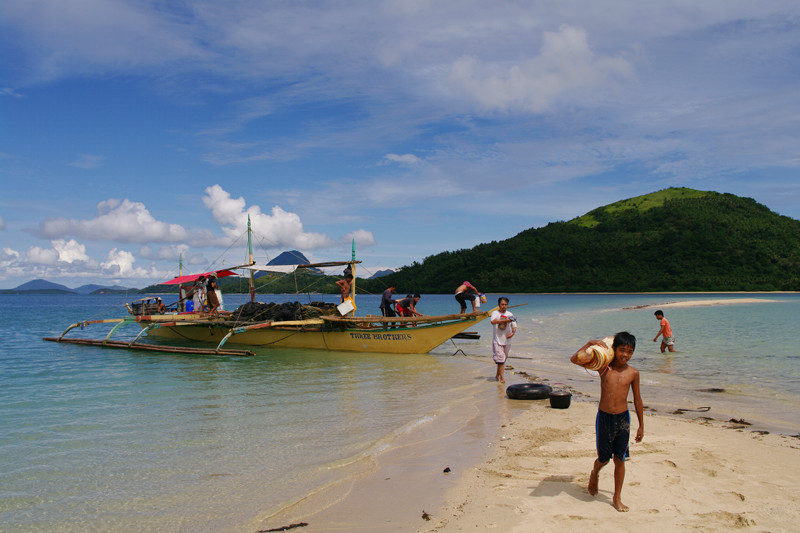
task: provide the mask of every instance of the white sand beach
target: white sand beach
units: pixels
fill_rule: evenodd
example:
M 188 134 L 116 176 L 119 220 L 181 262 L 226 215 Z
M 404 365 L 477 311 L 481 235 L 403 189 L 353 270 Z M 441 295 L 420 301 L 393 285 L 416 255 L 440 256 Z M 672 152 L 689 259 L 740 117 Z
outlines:
M 631 511 L 621 514 L 612 507 L 613 463 L 600 472 L 599 494 L 593 498 L 586 489 L 594 455 L 594 420 L 597 406 L 596 399 L 576 396 L 568 409 L 552 409 L 547 401 L 515 401 L 498 397 L 497 402 L 506 403 L 508 408 L 489 418 L 476 412 L 455 433 L 437 434 L 434 423 L 380 457 L 375 469 L 361 478 L 350 480 L 324 498 L 310 501 L 258 525 L 257 531 L 300 523 L 308 524 L 295 529 L 302 532 L 388 531 L 450 532 L 484 530 L 523 532 L 588 529 L 592 531 L 727 531 L 740 528 L 754 528 L 759 531 L 797 531 L 800 515 L 800 437 L 757 432 L 746 425 L 707 418 L 702 412 L 671 416 L 646 412 L 644 441 L 631 447 L 622 499 Z M 476 461 L 476 433 L 486 432 L 494 419 L 498 430 Z M 442 466 L 450 466 L 452 473 L 444 473 Z M 459 442 L 472 443 L 461 449 Z
M 482 529 L 513 532 L 529 532 L 583 529 L 593 531 L 726 531 L 749 527 L 759 531 L 797 531 L 800 515 L 800 442 L 799 438 L 752 432 L 745 426 L 700 420 L 690 421 L 649 414 L 645 418 L 645 438 L 641 444 L 631 444 L 631 458 L 626 465 L 626 476 L 622 499 L 630 508 L 629 513 L 619 513 L 610 505 L 613 492 L 613 463 L 600 472 L 600 493 L 595 498 L 585 489 L 595 455 L 593 422 L 596 411 L 595 402 L 579 402 L 567 410 L 555 410 L 541 403 L 509 424 L 505 440 L 496 443 L 484 462 L 465 473 L 459 484 L 447 493 L 447 504 L 437 511 L 428 527 L 419 527 L 418 531 L 443 532 Z

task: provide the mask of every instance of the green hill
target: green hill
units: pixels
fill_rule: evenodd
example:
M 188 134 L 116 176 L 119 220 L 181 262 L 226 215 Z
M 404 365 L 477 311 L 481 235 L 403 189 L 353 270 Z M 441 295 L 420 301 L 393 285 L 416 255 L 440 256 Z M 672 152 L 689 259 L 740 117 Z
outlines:
M 568 222 L 555 222 L 541 228 L 527 230 L 507 240 L 482 244 L 470 249 L 439 253 L 379 279 L 360 281 L 361 290 L 379 292 L 391 282 L 402 292 L 450 293 L 466 278 L 485 292 L 612 292 L 683 291 L 751 291 L 800 290 L 800 221 L 776 214 L 754 200 L 733 195 L 682 188 L 671 188 L 601 207 Z

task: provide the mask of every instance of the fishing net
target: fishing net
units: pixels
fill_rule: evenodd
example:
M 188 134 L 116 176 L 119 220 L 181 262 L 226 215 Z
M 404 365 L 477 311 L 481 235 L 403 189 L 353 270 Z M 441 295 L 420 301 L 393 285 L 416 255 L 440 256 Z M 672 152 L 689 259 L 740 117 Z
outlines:
M 233 313 L 233 319 L 237 322 L 256 322 L 271 321 L 275 322 L 284 321 L 302 320 L 316 318 L 326 314 L 333 314 L 336 305 L 323 302 L 312 302 L 306 305 L 295 302 L 286 302 L 281 304 L 256 302 L 247 302 L 236 309 Z

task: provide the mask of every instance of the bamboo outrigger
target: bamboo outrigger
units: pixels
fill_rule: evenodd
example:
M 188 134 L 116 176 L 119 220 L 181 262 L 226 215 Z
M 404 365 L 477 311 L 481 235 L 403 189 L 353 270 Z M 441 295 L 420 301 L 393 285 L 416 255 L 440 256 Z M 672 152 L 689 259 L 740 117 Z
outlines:
M 276 347 L 404 354 L 426 353 L 488 317 L 492 310 L 465 314 L 405 317 L 355 316 L 355 266 L 362 262 L 355 259 L 355 246 L 353 245 L 351 261 L 294 265 L 298 268 L 317 268 L 346 265 L 353 276 L 349 301 L 337 307 L 342 315 L 320 313 L 316 316 L 294 320 L 262 320 L 250 321 L 234 320 L 235 316 L 213 315 L 202 312 L 174 313 L 159 313 L 158 308 L 143 303 L 128 306 L 129 316 L 122 318 L 79 322 L 72 325 L 58 338 L 47 338 L 43 340 L 108 347 L 152 350 L 169 352 L 202 353 L 229 355 L 252 355 L 253 351 L 223 349 L 227 343 L 256 347 Z M 116 323 L 105 339 L 64 339 L 65 335 L 72 329 L 100 323 Z M 170 345 L 155 345 L 137 341 L 144 333 L 149 337 L 216 344 L 216 348 L 191 347 L 187 348 Z M 249 279 L 251 302 L 255 302 L 254 271 L 259 269 L 253 260 L 250 222 L 248 218 L 248 241 L 249 263 L 232 269 L 242 268 L 250 271 Z M 133 323 L 143 328 L 132 342 L 110 341 L 111 336 L 121 327 Z M 460 338 L 475 338 L 475 333 L 471 334 Z

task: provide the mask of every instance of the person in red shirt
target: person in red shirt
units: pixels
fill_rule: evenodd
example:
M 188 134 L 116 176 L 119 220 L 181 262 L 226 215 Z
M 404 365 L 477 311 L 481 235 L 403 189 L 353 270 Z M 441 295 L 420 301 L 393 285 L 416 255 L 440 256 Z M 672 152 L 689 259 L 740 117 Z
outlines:
M 660 323 L 660 328 L 658 333 L 652 341 L 657 342 L 658 337 L 662 335 L 662 340 L 660 350 L 663 354 L 667 348 L 670 352 L 674 352 L 674 336 L 669 321 L 665 318 L 663 313 L 661 310 L 657 310 L 654 314 L 656 318 Z

